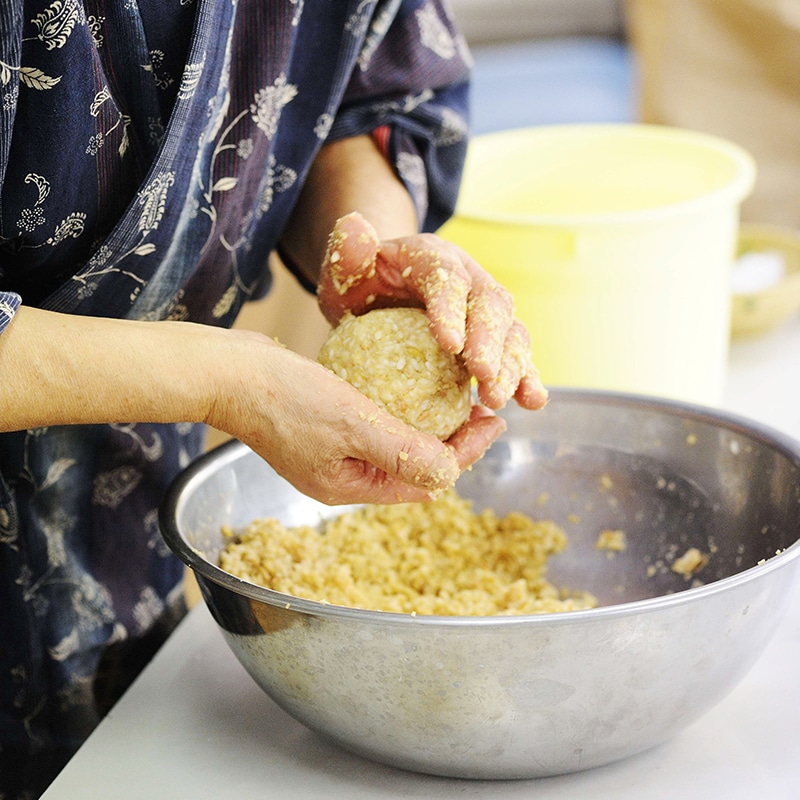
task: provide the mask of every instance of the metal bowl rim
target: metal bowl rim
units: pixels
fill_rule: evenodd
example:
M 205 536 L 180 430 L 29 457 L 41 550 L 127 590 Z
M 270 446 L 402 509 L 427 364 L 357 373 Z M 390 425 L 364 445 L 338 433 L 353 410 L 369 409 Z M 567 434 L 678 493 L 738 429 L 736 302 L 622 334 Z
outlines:
M 212 464 L 216 468 L 235 461 L 250 452 L 250 447 L 236 440 L 230 440 L 202 455 L 177 476 L 170 486 L 159 509 L 159 523 L 163 537 L 170 548 L 195 573 L 239 595 L 270 605 L 317 617 L 334 617 L 388 624 L 406 624 L 442 627 L 493 627 L 547 625 L 600 622 L 611 617 L 628 616 L 654 612 L 699 601 L 709 596 L 729 591 L 786 567 L 800 557 L 800 539 L 779 553 L 761 563 L 725 578 L 670 594 L 647 599 L 566 612 L 486 617 L 418 615 L 353 608 L 304 599 L 272 590 L 235 577 L 205 559 L 203 554 L 188 544 L 178 528 L 176 521 L 185 494 L 195 482 L 201 481 Z M 771 427 L 733 413 L 686 402 L 621 392 L 575 388 L 554 387 L 550 391 L 551 398 L 586 399 L 601 403 L 640 406 L 706 422 L 764 441 L 800 466 L 800 442 Z

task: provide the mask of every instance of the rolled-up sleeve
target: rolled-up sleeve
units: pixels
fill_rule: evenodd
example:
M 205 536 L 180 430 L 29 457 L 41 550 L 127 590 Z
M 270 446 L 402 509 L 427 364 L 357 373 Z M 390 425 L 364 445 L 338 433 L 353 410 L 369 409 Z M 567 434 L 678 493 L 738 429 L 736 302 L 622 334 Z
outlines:
M 0 334 L 2 334 L 9 325 L 21 304 L 21 298 L 19 294 L 12 292 L 0 292 Z
M 401 3 L 379 3 L 341 107 L 330 133 L 331 140 L 370 132 L 388 125 L 385 152 L 415 202 L 422 230 L 433 231 L 442 225 L 452 213 L 456 202 L 467 146 L 469 126 L 468 107 L 471 60 L 466 44 L 444 3 L 439 0 L 407 0 Z

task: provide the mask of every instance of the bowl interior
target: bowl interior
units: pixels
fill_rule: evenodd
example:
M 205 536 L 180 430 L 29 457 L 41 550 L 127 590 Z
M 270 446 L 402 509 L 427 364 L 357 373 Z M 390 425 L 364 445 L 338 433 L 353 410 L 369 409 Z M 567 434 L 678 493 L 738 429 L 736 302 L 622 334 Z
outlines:
M 732 577 L 793 547 L 800 533 L 800 444 L 736 418 L 688 405 L 585 390 L 555 390 L 546 409 L 532 414 L 511 406 L 503 412 L 509 430 L 472 470 L 463 475 L 456 488 L 478 508 L 493 507 L 497 512 L 522 511 L 535 518 L 554 520 L 566 530 L 569 541 L 566 551 L 550 560 L 549 577 L 559 587 L 592 591 L 603 605 L 626 603 L 667 595 Z M 269 603 L 282 604 L 284 596 L 242 584 L 216 568 L 224 524 L 236 530 L 258 517 L 275 516 L 287 525 L 314 524 L 344 509 L 327 507 L 300 494 L 248 448 L 233 441 L 200 459 L 175 483 L 161 513 L 162 530 L 170 546 L 191 567 L 204 576 Z M 673 570 L 673 563 L 690 548 L 696 548 L 708 559 L 701 571 L 687 577 Z M 624 531 L 626 546 L 622 552 L 609 552 L 595 547 L 604 530 Z

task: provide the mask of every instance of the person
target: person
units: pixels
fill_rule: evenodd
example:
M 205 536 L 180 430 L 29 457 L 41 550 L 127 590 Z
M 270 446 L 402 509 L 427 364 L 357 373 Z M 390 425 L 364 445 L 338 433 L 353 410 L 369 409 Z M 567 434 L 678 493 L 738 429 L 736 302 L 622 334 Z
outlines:
M 206 423 L 244 441 L 301 491 L 326 503 L 424 501 L 476 461 L 504 429 L 494 412 L 513 398 L 525 408 L 541 408 L 547 395 L 531 362 L 527 332 L 514 317 L 511 296 L 462 251 L 432 234 L 453 210 L 467 142 L 469 54 L 444 2 L 432 0 L 350 0 L 334 3 L 293 0 L 104 0 L 23 0 L 0 8 L 0 330 L 0 641 L 0 796 L 38 797 L 184 613 L 181 566 L 163 545 L 157 526 L 157 507 L 169 483 L 202 449 Z M 268 257 L 274 250 L 318 300 L 329 321 L 382 305 L 423 306 L 441 346 L 464 355 L 480 398 L 469 421 L 445 444 L 394 421 L 352 387 L 263 334 L 230 329 L 242 305 L 269 289 Z M 336 262 L 325 250 L 332 230 L 347 236 Z

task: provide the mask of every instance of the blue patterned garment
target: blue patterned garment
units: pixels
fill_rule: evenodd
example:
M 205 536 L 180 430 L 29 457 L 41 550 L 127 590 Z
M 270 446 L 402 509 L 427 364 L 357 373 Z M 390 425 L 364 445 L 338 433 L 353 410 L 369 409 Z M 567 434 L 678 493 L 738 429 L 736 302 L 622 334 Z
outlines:
M 317 150 L 323 142 L 382 129 L 389 132 L 387 154 L 414 199 L 424 229 L 435 230 L 452 211 L 465 152 L 468 54 L 440 0 L 17 0 L 0 4 L 0 328 L 8 325 L 20 302 L 59 312 L 149 320 L 171 319 L 230 326 L 244 302 L 269 290 L 268 263 Z M 121 424 L 28 430 L 0 435 L 0 796 L 34 796 L 81 742 L 182 614 L 181 565 L 166 550 L 157 528 L 157 508 L 168 482 L 203 449 L 203 429 L 194 425 Z

